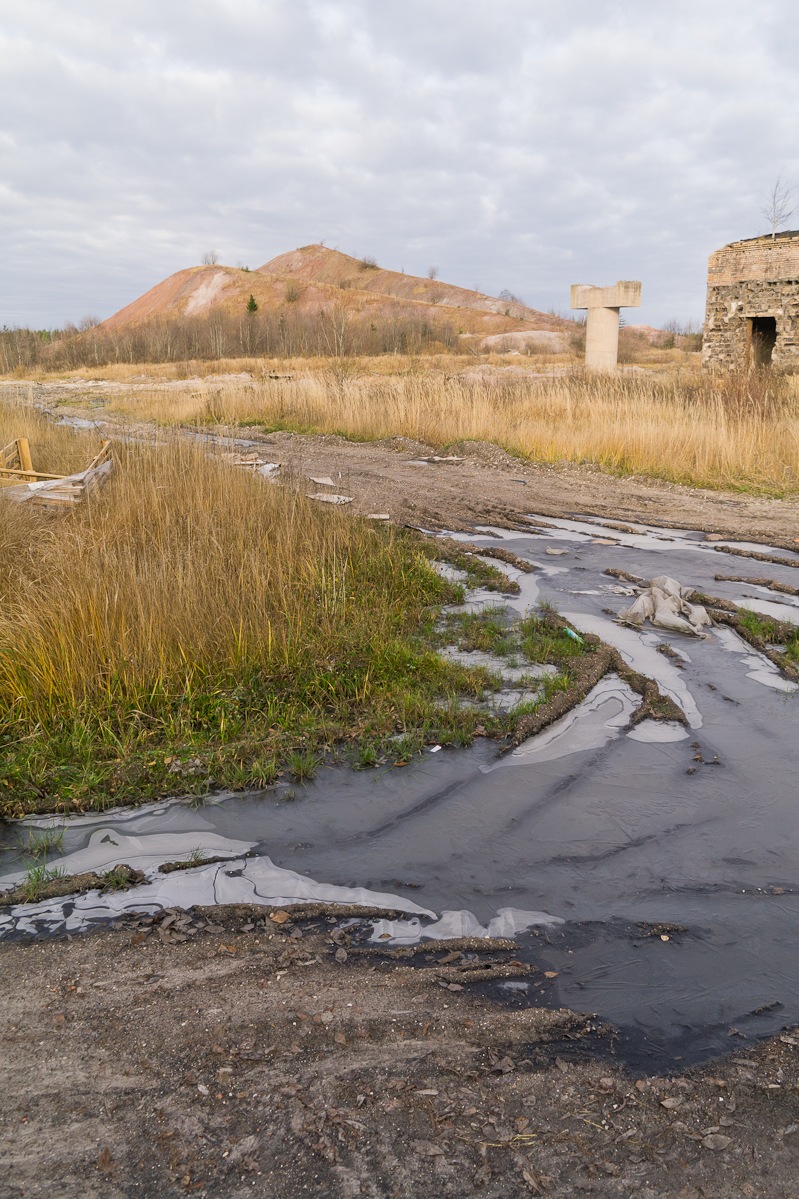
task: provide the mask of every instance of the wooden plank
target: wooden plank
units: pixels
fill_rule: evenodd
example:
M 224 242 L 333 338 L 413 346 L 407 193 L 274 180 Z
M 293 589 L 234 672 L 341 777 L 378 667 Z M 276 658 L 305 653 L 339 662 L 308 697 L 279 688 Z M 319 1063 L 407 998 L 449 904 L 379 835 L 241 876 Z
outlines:
M 9 468 L 18 467 L 20 463 L 17 440 L 15 439 L 6 446 L 0 451 L 0 468 L 4 467 Z
M 110 455 L 111 440 L 104 440 L 100 450 L 96 456 L 91 461 L 86 469 L 87 473 L 103 463 Z
M 30 451 L 29 440 L 26 438 L 21 437 L 17 439 L 17 447 L 20 465 L 21 469 L 29 473 L 33 473 L 33 466 Z
M 33 481 L 42 480 L 57 480 L 68 477 L 62 474 L 49 474 L 32 470 L 27 470 L 16 468 L 0 467 L 0 476 L 12 478 L 16 480 L 23 476 Z

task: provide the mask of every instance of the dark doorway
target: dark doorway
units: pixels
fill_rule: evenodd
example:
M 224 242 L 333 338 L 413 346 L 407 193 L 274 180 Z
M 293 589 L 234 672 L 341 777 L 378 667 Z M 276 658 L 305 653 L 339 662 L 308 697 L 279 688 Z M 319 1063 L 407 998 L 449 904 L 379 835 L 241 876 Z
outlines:
M 776 341 L 776 319 L 772 317 L 754 317 L 749 319 L 752 359 L 755 366 L 763 366 L 771 364 L 773 351 Z

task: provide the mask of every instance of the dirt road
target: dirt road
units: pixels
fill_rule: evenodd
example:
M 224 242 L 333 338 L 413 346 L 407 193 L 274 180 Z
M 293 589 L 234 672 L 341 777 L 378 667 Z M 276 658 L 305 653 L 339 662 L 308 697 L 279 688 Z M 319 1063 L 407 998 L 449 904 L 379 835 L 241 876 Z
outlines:
M 522 462 L 495 445 L 470 442 L 448 446 L 446 456 L 463 456 L 463 462 L 418 464 L 423 458 L 436 456 L 434 448 L 399 438 L 377 443 L 354 443 L 338 437 L 272 433 L 260 440 L 272 460 L 283 463 L 283 470 L 298 477 L 326 475 L 334 479 L 336 490 L 353 497 L 353 510 L 360 513 L 387 512 L 393 521 L 436 528 L 469 529 L 476 524 L 511 523 L 528 513 L 563 517 L 576 513 L 620 521 L 632 521 L 692 529 L 739 538 L 764 541 L 787 548 L 799 549 L 799 502 L 696 489 L 635 477 L 616 478 L 585 466 L 563 463 L 552 466 Z
M 731 1057 L 679 1077 L 633 1077 L 612 1060 L 612 1041 L 595 1020 L 563 1011 L 497 1009 L 476 994 L 480 977 L 519 973 L 510 949 L 485 944 L 473 957 L 447 945 L 427 946 L 414 966 L 359 952 L 335 919 L 276 924 L 260 909 L 217 909 L 190 922 L 136 926 L 71 940 L 0 948 L 2 1135 L 0 1193 L 5 1199 L 212 1196 L 368 1196 L 372 1199 L 568 1196 L 789 1199 L 797 1194 L 799 1039 L 790 1034 L 754 1049 L 731 1046 Z
M 550 465 L 531 463 L 514 457 L 496 445 L 473 441 L 452 443 L 444 450 L 400 437 L 374 442 L 354 442 L 339 436 L 283 433 L 261 434 L 256 428 L 209 428 L 207 433 L 254 442 L 265 459 L 281 463 L 281 477 L 308 491 L 326 490 L 312 483 L 309 476 L 332 478 L 335 491 L 353 498 L 351 510 L 360 514 L 388 513 L 393 523 L 466 530 L 477 524 L 512 524 L 525 514 L 564 516 L 576 513 L 621 521 L 637 521 L 767 542 L 787 548 L 799 549 L 799 498 L 779 500 L 738 493 L 692 488 L 648 478 L 611 476 L 591 467 L 565 462 Z M 152 436 L 155 427 L 118 416 L 104 407 L 106 400 L 152 386 L 145 383 L 68 381 L 22 384 L 7 381 L 0 384 L 3 396 L 33 403 L 82 427 L 94 427 L 106 437 Z M 422 462 L 434 456 L 463 458 L 461 462 Z M 191 385 L 186 382 L 170 384 L 179 390 Z

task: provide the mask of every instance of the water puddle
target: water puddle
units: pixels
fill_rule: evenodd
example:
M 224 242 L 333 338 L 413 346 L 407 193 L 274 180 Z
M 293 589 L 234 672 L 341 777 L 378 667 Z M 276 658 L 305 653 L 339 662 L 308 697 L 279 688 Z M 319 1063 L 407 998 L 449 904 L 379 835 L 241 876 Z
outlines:
M 651 631 L 638 631 L 615 624 L 605 616 L 582 612 L 562 612 L 563 617 L 581 631 L 593 633 L 617 649 L 626 663 L 636 671 L 655 680 L 663 693 L 669 696 L 683 710 L 691 728 L 701 728 L 703 720 L 694 698 L 682 674 L 656 647 L 665 641 L 662 636 Z
M 776 666 L 766 656 L 755 649 L 740 637 L 734 630 L 721 625 L 714 630 L 714 635 L 724 649 L 737 655 L 746 670 L 747 677 L 777 691 L 789 694 L 797 692 L 797 684 L 785 678 Z
M 495 763 L 481 767 L 483 774 L 511 765 L 529 765 L 534 762 L 550 761 L 572 754 L 600 748 L 620 735 L 641 699 L 613 673 L 601 679 L 580 704 L 541 732 Z
M 471 595 L 466 608 L 500 604 L 522 614 L 543 598 L 555 606 L 575 630 L 599 634 L 635 669 L 654 678 L 685 714 L 688 726 L 645 721 L 630 731 L 627 722 L 639 699 L 619 679 L 609 675 L 569 714 L 505 757 L 483 738 L 468 750 L 426 752 L 403 769 L 324 770 L 309 784 L 248 795 L 223 794 L 201 804 L 175 801 L 61 821 L 44 817 L 5 827 L 0 845 L 0 887 L 18 883 L 32 862 L 20 849 L 25 838 L 63 827 L 63 841 L 46 862 L 69 873 L 127 862 L 145 872 L 145 883 L 128 891 L 90 894 L 0 910 L 0 935 L 36 935 L 85 929 L 121 913 L 222 902 L 250 902 L 273 906 L 307 900 L 376 906 L 403 914 L 369 926 L 374 945 L 459 936 L 515 936 L 521 956 L 558 975 L 547 1001 L 597 1013 L 623 1030 L 622 1040 L 660 1064 L 699 1059 L 799 1021 L 799 959 L 794 950 L 799 897 L 795 685 L 726 626 L 716 627 L 705 640 L 618 626 L 614 615 L 630 601 L 625 589 L 604 573 L 611 565 L 644 579 L 665 573 L 711 594 L 747 597 L 756 585 L 715 582 L 720 556 L 701 534 L 628 524 L 626 533 L 585 519 L 546 520 L 550 527 L 525 533 L 488 529 L 467 539 L 487 547 L 497 542 L 538 566 L 533 574 L 509 570 L 522 589 L 519 596 Z M 496 1002 L 540 1003 L 536 987 L 499 990 Z M 193 861 L 199 856 L 225 859 L 164 875 L 157 867 L 168 861 Z M 762 563 L 739 558 L 734 571 L 745 578 L 762 576 Z M 769 563 L 769 577 L 794 585 L 795 570 Z M 798 612 L 796 604 L 773 601 L 773 607 Z M 546 556 L 543 547 L 566 549 L 565 555 Z

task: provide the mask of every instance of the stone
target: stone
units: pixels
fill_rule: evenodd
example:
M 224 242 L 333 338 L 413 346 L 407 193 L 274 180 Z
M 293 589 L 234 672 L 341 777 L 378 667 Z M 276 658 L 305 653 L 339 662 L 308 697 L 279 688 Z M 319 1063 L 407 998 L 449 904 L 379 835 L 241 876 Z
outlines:
M 706 314 L 702 360 L 705 367 L 735 370 L 752 365 L 790 366 L 799 363 L 799 231 L 778 233 L 774 238 L 769 234 L 732 243 L 714 252 L 709 257 Z
M 607 287 L 596 287 L 591 285 L 575 284 L 571 287 L 571 309 L 587 309 L 585 363 L 586 369 L 615 371 L 618 360 L 618 344 L 620 313 L 620 307 L 641 306 L 641 283 L 637 281 L 619 281 L 614 285 Z

